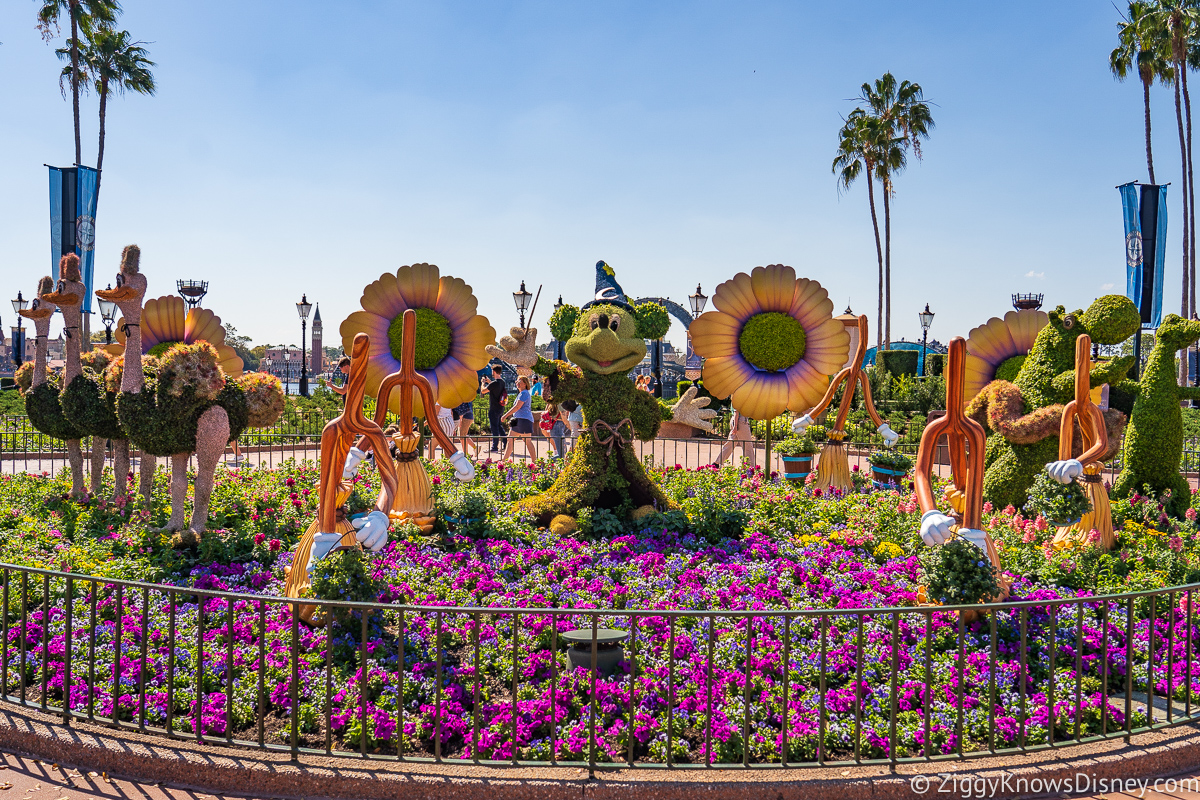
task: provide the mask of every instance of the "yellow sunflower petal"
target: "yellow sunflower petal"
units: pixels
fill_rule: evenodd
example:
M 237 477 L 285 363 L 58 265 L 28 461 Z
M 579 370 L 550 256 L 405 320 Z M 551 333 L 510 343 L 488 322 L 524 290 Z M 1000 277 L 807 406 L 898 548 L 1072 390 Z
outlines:
M 143 352 L 147 351 L 160 342 L 170 341 L 170 329 L 169 312 L 164 301 L 169 298 L 155 298 L 145 302 L 140 322 L 141 339 Z
M 101 346 L 106 352 L 115 357 L 124 356 L 125 346 L 123 342 L 121 343 L 115 343 Z
M 755 370 L 739 355 L 721 357 L 711 357 L 705 360 L 702 373 L 702 378 L 705 389 L 717 398 L 722 399 L 730 397 L 734 391 L 754 374 Z
M 113 345 L 108 345 L 108 347 L 116 346 L 120 346 L 122 353 L 127 339 L 124 329 L 125 318 L 123 316 L 118 319 L 113 333 L 116 341 Z
M 447 356 L 438 365 L 434 371 L 437 375 L 439 392 L 437 396 L 438 403 L 443 406 L 452 407 L 471 400 L 475 397 L 478 380 L 475 370 L 470 369 L 452 356 Z
M 407 307 L 412 308 L 434 308 L 437 302 L 440 280 L 439 269 L 434 265 L 423 263 L 419 263 L 408 266 L 403 266 L 396 272 L 396 285 Z
M 796 275 L 793 267 L 778 264 L 765 267 L 756 267 L 751 274 L 751 282 L 755 297 L 764 312 L 787 312 L 790 308 L 795 290 Z
M 798 414 L 806 412 L 811 409 L 820 401 L 828 387 L 829 381 L 828 375 L 815 368 L 804 359 L 784 372 L 788 378 L 789 388 L 788 409 Z
M 762 310 L 761 306 L 754 294 L 752 280 L 750 276 L 745 273 L 738 273 L 733 278 L 718 285 L 713 297 L 713 303 L 717 310 L 722 311 L 744 321 Z
M 362 308 L 389 321 L 393 319 L 407 308 L 396 282 L 396 276 L 392 273 L 385 273 L 364 288 L 360 301 Z
M 208 309 L 197 308 L 188 311 L 185 319 L 184 336 L 183 341 L 190 343 L 200 340 L 207 341 L 215 346 L 224 344 L 226 332 L 221 323 L 221 319 Z
M 160 307 L 160 320 L 165 315 L 166 330 L 170 332 L 168 341 L 183 341 L 185 333 L 186 303 L 181 297 L 175 296 L 166 297 L 167 302 L 165 307 Z
M 967 343 L 967 352 L 982 358 L 995 366 L 1007 358 L 1017 354 L 1016 345 L 1012 338 L 1010 329 L 1003 319 L 997 317 L 993 317 L 983 324 L 972 329 L 969 333 Z
M 829 317 L 814 328 L 807 331 L 806 347 L 803 362 L 807 362 L 817 371 L 826 375 L 834 375 L 845 363 L 849 353 L 850 336 L 841 322 Z
M 964 368 L 964 388 L 963 393 L 964 405 L 968 403 L 981 392 L 986 385 L 994 379 L 997 366 L 978 356 L 967 353 Z
M 485 349 L 487 345 L 496 343 L 495 331 L 484 316 L 476 315 L 454 330 L 452 336 L 452 343 L 449 355 L 456 359 L 469 369 L 476 370 L 486 365 L 490 359 Z
M 747 381 L 733 391 L 730 403 L 741 413 L 754 420 L 772 419 L 785 411 L 788 405 L 789 383 L 787 376 L 782 373 L 769 373 L 755 370 Z
M 447 319 L 452 328 L 456 328 L 477 315 L 477 300 L 474 296 L 470 287 L 462 279 L 451 276 L 442 276 L 440 280 L 435 309 Z
M 437 401 L 439 394 L 439 382 L 435 372 L 431 370 L 419 370 L 418 372 L 429 381 L 434 399 Z M 412 389 L 413 395 L 412 412 L 414 416 L 422 417 L 426 416 L 419 391 Z M 389 411 L 400 414 L 400 403 L 402 396 L 402 389 L 397 389 L 392 392 L 389 404 Z
M 219 363 L 227 378 L 235 379 L 241 376 L 244 369 L 244 364 L 241 358 L 232 347 L 223 344 L 214 345 L 217 351 Z
M 788 312 L 800 322 L 806 331 L 810 330 L 820 324 L 823 320 L 832 318 L 834 308 L 832 302 L 829 298 L 827 290 L 816 281 L 802 277 L 797 282 L 791 305 Z
M 738 340 L 743 323 L 735 317 L 720 311 L 711 311 L 703 314 L 690 325 L 689 330 L 694 352 L 702 357 L 709 358 L 734 355 L 738 353 Z
M 358 310 L 351 313 L 341 324 L 339 330 L 344 351 L 348 353 L 352 352 L 353 339 L 357 333 L 366 333 L 374 345 L 377 339 L 381 342 L 387 342 L 387 332 L 390 321 L 374 313 L 367 311 Z
M 1026 354 L 1031 350 L 1038 335 L 1049 323 L 1048 314 L 1038 309 L 1024 309 L 1007 312 L 1004 319 L 1010 330 L 1011 337 L 1017 350 L 1017 354 Z

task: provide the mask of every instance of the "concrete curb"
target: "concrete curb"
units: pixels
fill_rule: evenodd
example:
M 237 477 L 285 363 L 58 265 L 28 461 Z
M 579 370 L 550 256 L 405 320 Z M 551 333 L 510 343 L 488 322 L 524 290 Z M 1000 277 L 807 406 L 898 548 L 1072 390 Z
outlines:
M 337 757 L 301 756 L 293 762 L 288 755 L 173 740 L 91 724 L 62 725 L 60 719 L 30 709 L 0 709 L 0 748 L 48 761 L 144 782 L 161 782 L 213 792 L 313 798 L 476 798 L 486 794 L 493 800 L 512 798 L 625 798 L 631 794 L 668 800 L 706 798 L 829 798 L 906 798 L 968 795 L 964 781 L 989 780 L 1001 788 L 987 795 L 1000 797 L 1048 793 L 1046 781 L 1074 781 L 1080 773 L 1092 781 L 1175 775 L 1200 765 L 1200 731 L 1193 725 L 1139 735 L 1128 745 L 1121 739 L 1020 756 L 990 757 L 967 761 L 901 765 L 895 774 L 885 767 L 799 768 L 792 770 L 617 769 L 598 771 L 596 780 L 587 780 L 586 771 L 573 768 L 517 768 L 408 764 Z M 913 791 L 913 776 L 929 776 L 925 792 Z M 953 776 L 944 783 L 938 773 Z

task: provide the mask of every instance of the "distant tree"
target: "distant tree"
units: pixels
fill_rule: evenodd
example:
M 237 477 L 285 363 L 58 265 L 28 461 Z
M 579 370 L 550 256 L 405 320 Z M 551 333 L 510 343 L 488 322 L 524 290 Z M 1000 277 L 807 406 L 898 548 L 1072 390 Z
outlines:
M 229 323 L 225 323 L 224 327 L 226 332 L 225 343 L 233 349 L 243 361 L 245 369 L 254 370 L 258 368 L 259 357 L 255 355 L 250 338 L 238 334 L 236 327 Z
M 1123 81 L 1136 69 L 1143 88 L 1145 139 L 1149 182 L 1155 184 L 1151 134 L 1150 87 L 1156 80 L 1165 83 L 1174 83 L 1174 70 L 1169 51 L 1164 48 L 1164 43 L 1157 30 L 1158 23 L 1153 13 L 1156 4 L 1140 0 L 1134 0 L 1128 4 L 1127 17 L 1118 24 L 1118 45 L 1111 53 L 1109 59 L 1110 70 L 1118 80 Z

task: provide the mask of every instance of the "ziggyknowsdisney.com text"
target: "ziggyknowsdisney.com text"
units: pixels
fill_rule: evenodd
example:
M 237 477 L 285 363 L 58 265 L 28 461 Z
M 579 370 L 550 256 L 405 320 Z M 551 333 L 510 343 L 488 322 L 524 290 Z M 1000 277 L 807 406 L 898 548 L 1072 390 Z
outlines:
M 1200 777 L 1190 776 L 1174 778 L 1110 778 L 1080 773 L 1064 777 L 1017 776 L 1009 772 L 991 776 L 963 775 L 952 773 L 941 773 L 934 775 L 918 775 L 910 778 L 910 786 L 916 795 L 947 794 L 967 800 L 974 798 L 990 798 L 1050 794 L 1073 794 L 1121 792 L 1144 798 L 1149 791 L 1171 793 L 1183 791 L 1200 793 Z

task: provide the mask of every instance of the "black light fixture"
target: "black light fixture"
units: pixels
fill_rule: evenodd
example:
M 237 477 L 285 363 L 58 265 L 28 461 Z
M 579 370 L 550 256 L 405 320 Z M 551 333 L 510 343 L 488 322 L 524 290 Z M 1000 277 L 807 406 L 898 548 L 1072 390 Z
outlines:
M 926 303 L 924 311 L 919 313 L 919 320 L 923 331 L 922 341 L 921 360 L 922 374 L 926 373 L 925 362 L 927 350 L 927 337 L 928 331 L 932 324 L 935 314 L 930 310 L 928 302 Z
M 290 345 L 283 345 L 284 371 L 284 378 L 285 394 L 290 394 L 290 381 L 291 375 L 290 352 Z
M 553 357 L 557 360 L 565 360 L 565 343 L 560 341 L 556 337 L 554 340 L 554 348 Z M 554 306 L 555 313 L 564 305 L 561 293 L 557 301 Z
M 528 308 L 532 294 L 527 291 L 523 280 L 521 282 L 519 291 L 513 293 L 514 302 L 520 317 L 520 327 L 525 328 L 525 313 Z
M 102 299 L 98 299 L 98 303 L 100 311 L 106 330 L 106 344 L 112 344 L 112 327 L 114 323 L 117 307 L 114 301 Z M 111 283 L 106 287 L 106 291 L 111 291 Z
M 185 301 L 189 309 L 194 308 L 199 306 L 208 291 L 208 281 L 189 280 L 179 279 L 177 282 L 177 289 L 179 293 Z
M 28 308 L 29 302 L 24 299 L 20 290 L 16 299 L 12 300 L 12 306 L 17 315 L 18 325 L 13 328 L 13 359 L 15 367 L 19 367 L 23 361 L 24 339 L 22 318 L 20 312 Z
M 306 345 L 306 322 L 312 306 L 306 299 L 306 294 L 302 294 L 302 300 L 296 304 L 297 311 L 302 323 L 302 333 L 301 346 L 302 352 L 299 394 L 304 397 L 308 396 L 307 354 Z
M 700 284 L 698 284 L 695 293 L 688 297 L 693 317 L 697 317 L 703 312 L 709 297 L 703 294 Z

